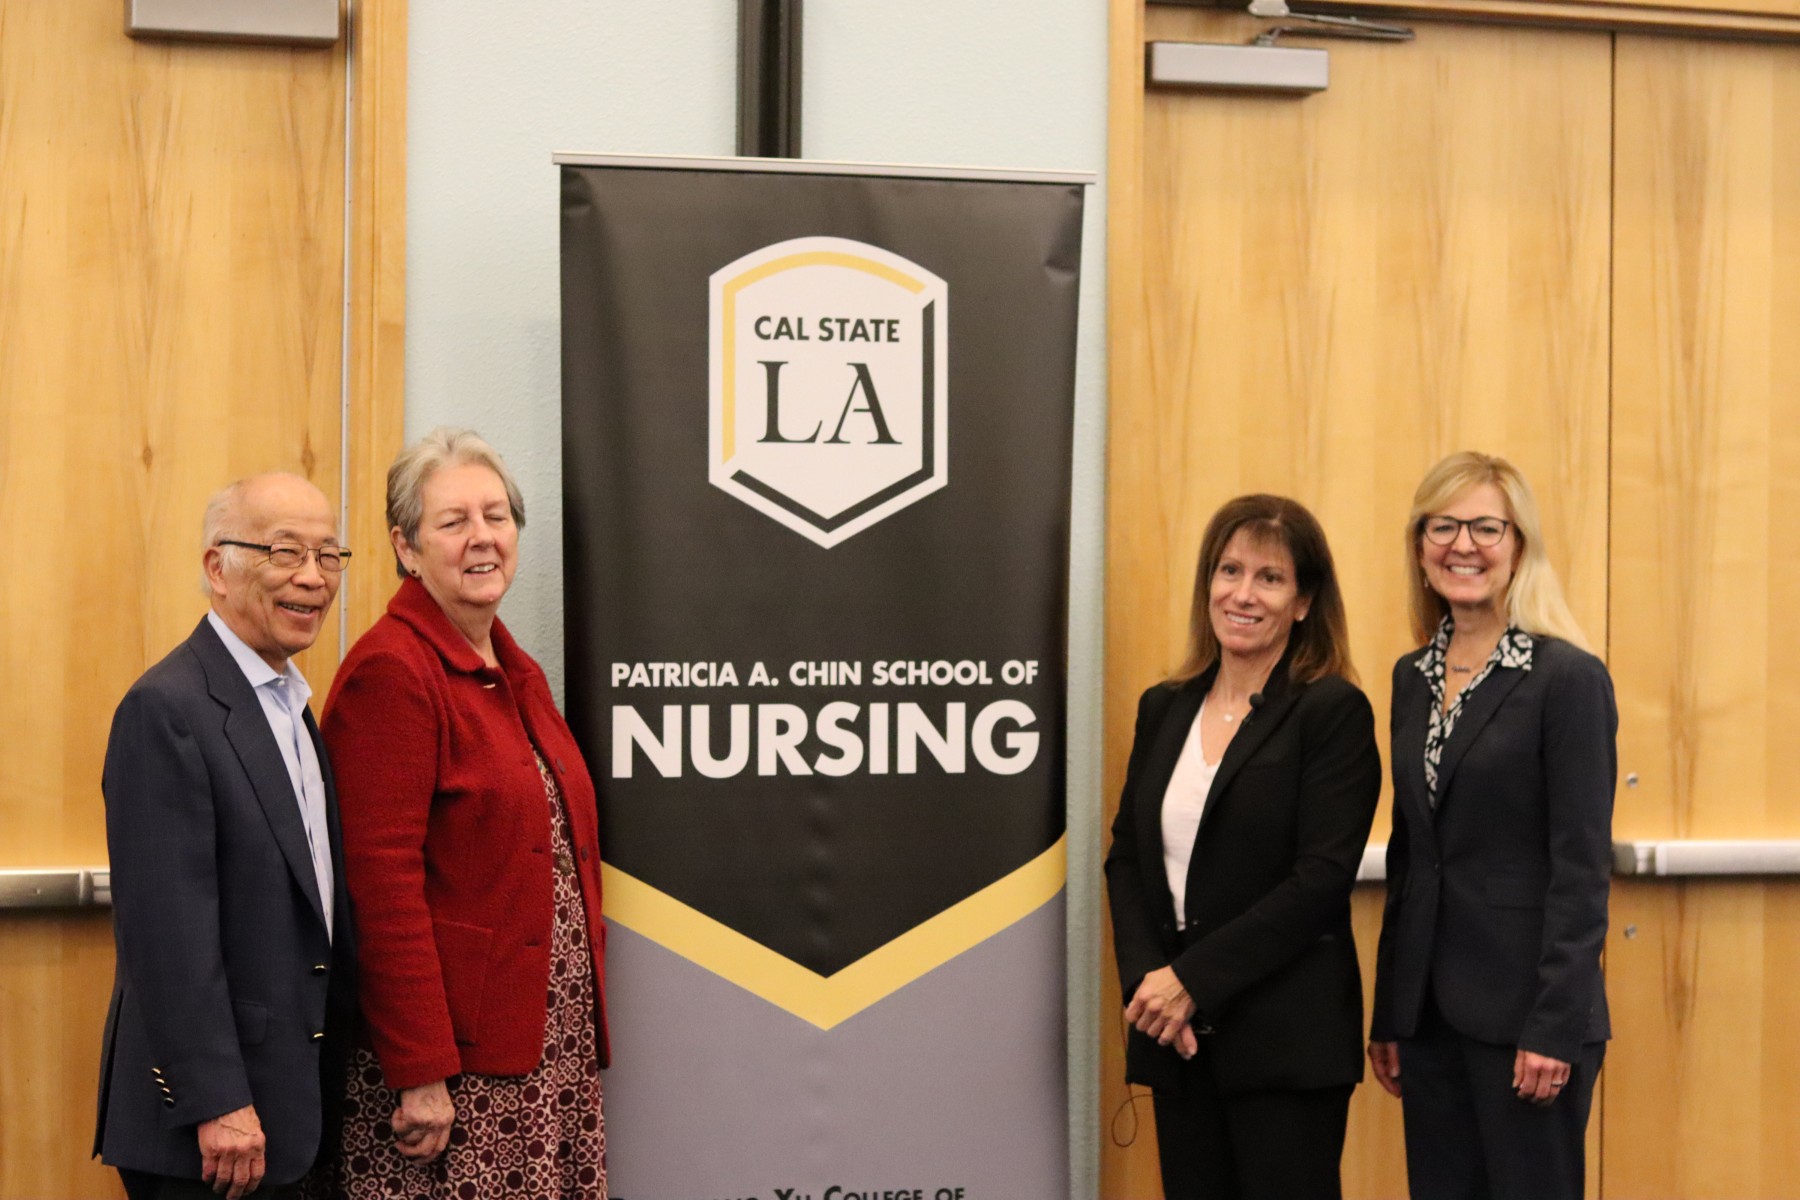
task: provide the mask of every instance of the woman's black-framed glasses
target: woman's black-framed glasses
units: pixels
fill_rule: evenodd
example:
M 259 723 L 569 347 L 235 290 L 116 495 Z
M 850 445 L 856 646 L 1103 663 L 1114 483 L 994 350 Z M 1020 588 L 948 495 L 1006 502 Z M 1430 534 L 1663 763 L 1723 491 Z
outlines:
M 350 550 L 334 545 L 311 547 L 298 543 L 281 542 L 269 544 L 262 544 L 230 539 L 220 539 L 216 544 L 220 546 L 233 546 L 258 551 L 264 554 L 269 564 L 284 570 L 299 570 L 311 556 L 315 558 L 321 570 L 332 573 L 343 572 L 353 554 Z
M 1446 516 L 1429 516 L 1424 519 L 1422 532 L 1427 541 L 1440 546 L 1450 546 L 1457 540 L 1462 529 L 1467 528 L 1474 544 L 1479 547 L 1490 548 L 1498 545 L 1504 538 L 1511 522 L 1499 518 L 1483 517 L 1465 520 Z

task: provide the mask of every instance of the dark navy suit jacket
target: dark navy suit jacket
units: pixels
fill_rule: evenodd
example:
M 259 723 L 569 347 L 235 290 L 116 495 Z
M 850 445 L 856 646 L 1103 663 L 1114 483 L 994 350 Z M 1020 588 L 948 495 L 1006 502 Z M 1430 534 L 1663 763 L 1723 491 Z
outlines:
M 1531 669 L 1497 667 L 1471 694 L 1440 756 L 1438 805 L 1430 806 L 1422 760 L 1433 694 L 1418 665 L 1424 650 L 1401 657 L 1394 670 L 1392 712 L 1393 831 L 1388 850 L 1388 895 L 1379 946 L 1371 1038 L 1380 1042 L 1413 1036 L 1428 992 L 1447 1024 L 1467 1037 L 1575 1062 L 1583 1045 L 1611 1037 L 1600 959 L 1606 932 L 1611 855 L 1610 823 L 1617 768 L 1617 713 L 1610 677 L 1599 659 L 1558 638 L 1535 638 Z
M 203 618 L 193 635 L 136 681 L 115 712 L 103 774 L 117 954 L 115 984 L 105 1028 L 94 1151 L 112 1166 L 169 1176 L 200 1178 L 197 1124 L 253 1103 L 266 1136 L 266 1184 L 286 1184 L 303 1176 L 332 1132 L 354 1017 L 354 949 L 331 770 L 310 713 L 307 719 L 326 782 L 335 897 L 333 936 L 328 937 L 308 844 L 293 786 L 259 700 L 219 636 Z
M 1285 659 L 1263 690 L 1264 701 L 1240 727 L 1219 763 L 1196 836 L 1186 890 L 1186 930 L 1177 931 L 1164 864 L 1160 816 L 1164 793 L 1216 668 L 1180 686 L 1158 685 L 1144 692 L 1106 870 L 1122 994 L 1128 1001 L 1147 972 L 1170 964 L 1199 1009 L 1216 1086 L 1228 1093 L 1275 1088 L 1311 1088 L 1355 1084 L 1362 1076 L 1362 994 L 1348 903 L 1380 791 L 1380 767 L 1370 703 L 1357 687 L 1337 676 L 1302 685 L 1288 682 Z M 1133 1029 L 1127 1047 L 1127 1079 L 1172 1095 L 1182 1091 L 1183 1064 L 1174 1052 Z

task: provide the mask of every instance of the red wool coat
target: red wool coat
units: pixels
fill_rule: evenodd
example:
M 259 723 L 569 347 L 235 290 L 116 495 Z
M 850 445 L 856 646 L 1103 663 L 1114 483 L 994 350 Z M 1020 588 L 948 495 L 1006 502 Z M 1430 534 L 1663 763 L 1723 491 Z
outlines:
M 489 668 L 415 579 L 403 582 L 384 615 L 355 645 L 337 673 L 321 725 L 336 776 L 344 846 L 344 868 L 357 919 L 364 1037 L 379 1057 L 386 1084 L 397 1090 L 463 1073 L 522 1076 L 539 1066 L 544 1035 L 553 913 L 553 870 L 549 811 L 533 752 L 534 744 L 556 777 L 569 814 L 596 975 L 601 1066 L 608 1061 L 596 793 L 573 736 L 556 709 L 543 673 L 496 619 L 491 638 L 500 669 Z

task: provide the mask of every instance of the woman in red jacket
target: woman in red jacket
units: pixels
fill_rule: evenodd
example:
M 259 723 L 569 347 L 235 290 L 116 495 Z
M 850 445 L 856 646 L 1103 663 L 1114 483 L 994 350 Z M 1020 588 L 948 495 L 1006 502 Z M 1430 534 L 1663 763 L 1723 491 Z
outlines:
M 357 642 L 335 677 L 322 727 L 337 780 L 349 889 L 358 916 L 364 1044 L 350 1070 L 339 1191 L 349 1197 L 606 1196 L 600 1069 L 607 1061 L 596 795 L 584 762 L 537 666 L 495 616 L 515 572 L 524 509 L 519 490 L 494 449 L 469 430 L 439 429 L 401 453 L 388 473 L 387 517 L 402 583 L 383 617 Z

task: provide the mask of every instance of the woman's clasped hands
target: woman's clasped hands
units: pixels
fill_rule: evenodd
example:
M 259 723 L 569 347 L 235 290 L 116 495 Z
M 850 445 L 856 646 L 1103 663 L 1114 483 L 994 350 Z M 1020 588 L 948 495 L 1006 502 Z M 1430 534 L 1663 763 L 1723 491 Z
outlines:
M 1197 1037 L 1191 1024 L 1196 1008 L 1185 988 L 1170 967 L 1163 967 L 1145 974 L 1125 1010 L 1126 1019 L 1136 1028 L 1162 1045 L 1172 1046 L 1183 1059 L 1191 1059 L 1198 1051 Z

